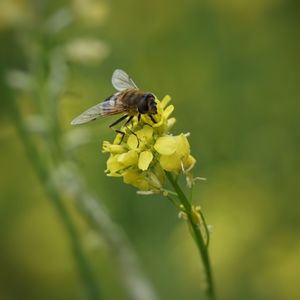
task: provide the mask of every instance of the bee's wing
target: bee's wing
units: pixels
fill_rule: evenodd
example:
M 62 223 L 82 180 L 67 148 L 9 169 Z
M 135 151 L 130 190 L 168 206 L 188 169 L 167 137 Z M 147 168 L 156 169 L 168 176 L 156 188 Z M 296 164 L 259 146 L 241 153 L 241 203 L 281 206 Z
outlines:
M 115 94 L 109 98 L 105 101 L 98 104 L 88 109 L 81 114 L 79 116 L 72 120 L 71 124 L 74 125 L 83 124 L 97 119 L 101 117 L 113 115 L 125 112 L 125 108 L 122 104 L 117 102 L 117 95 Z
M 126 72 L 120 69 L 116 69 L 113 74 L 112 77 L 112 83 L 114 87 L 116 90 L 121 91 L 131 88 L 137 89 L 137 87 L 136 85 Z

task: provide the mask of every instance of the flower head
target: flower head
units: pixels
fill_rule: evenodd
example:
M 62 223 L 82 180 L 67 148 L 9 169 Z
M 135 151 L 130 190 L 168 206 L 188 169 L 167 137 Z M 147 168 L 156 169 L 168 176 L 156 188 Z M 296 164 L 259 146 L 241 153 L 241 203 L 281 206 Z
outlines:
M 168 105 L 171 99 L 169 96 L 165 96 L 161 102 L 156 98 L 157 110 L 157 114 L 152 115 L 155 120 L 155 124 L 149 115 L 143 114 L 140 120 L 134 116 L 132 123 L 127 127 L 121 128 L 125 135 L 117 134 L 113 144 L 105 141 L 102 148 L 103 152 L 111 154 L 107 162 L 107 167 L 106 172 L 108 176 L 123 177 L 124 183 L 130 184 L 142 191 L 162 191 L 165 181 L 165 171 L 178 175 L 182 173 L 186 174 L 188 179 L 191 175 L 191 171 L 196 161 L 194 157 L 190 154 L 190 146 L 186 135 L 182 134 L 175 136 L 171 135 L 169 131 L 176 121 L 175 118 L 170 116 L 174 109 L 174 105 Z

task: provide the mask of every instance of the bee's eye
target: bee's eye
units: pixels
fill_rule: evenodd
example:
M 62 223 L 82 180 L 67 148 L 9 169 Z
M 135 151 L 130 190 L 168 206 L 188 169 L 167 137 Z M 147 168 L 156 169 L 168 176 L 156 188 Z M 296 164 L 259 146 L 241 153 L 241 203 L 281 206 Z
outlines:
M 149 94 L 147 98 L 148 108 L 149 106 L 149 111 L 153 113 L 153 112 L 156 113 L 157 111 L 156 103 L 155 100 L 155 96 L 151 94 Z
M 139 113 L 143 114 L 148 113 L 156 113 L 157 111 L 156 107 L 155 98 L 151 93 L 146 93 L 141 99 L 138 105 L 137 105 Z

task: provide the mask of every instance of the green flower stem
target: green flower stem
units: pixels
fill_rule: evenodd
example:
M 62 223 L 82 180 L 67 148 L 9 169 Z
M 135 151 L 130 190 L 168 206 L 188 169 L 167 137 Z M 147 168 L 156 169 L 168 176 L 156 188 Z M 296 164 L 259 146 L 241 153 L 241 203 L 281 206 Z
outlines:
M 168 195 L 166 196 L 170 201 L 176 208 L 181 209 L 180 206 L 181 205 L 177 203 L 171 196 Z
M 88 299 L 94 300 L 98 300 L 102 297 L 100 297 L 98 285 L 91 270 L 80 243 L 80 239 L 79 234 L 62 201 L 60 194 L 51 182 L 50 175 L 41 158 L 25 127 L 19 110 L 15 104 L 13 104 L 14 119 L 20 137 L 22 141 L 28 156 L 34 167 L 39 179 L 57 211 L 68 234 L 74 257 L 81 277 L 85 285 L 87 293 Z
M 199 213 L 201 217 L 204 227 L 206 235 L 206 245 L 207 249 L 209 247 L 210 239 L 210 234 L 208 226 L 203 213 L 200 209 Z
M 182 190 L 177 182 L 171 173 L 166 172 L 167 177 L 170 183 L 173 187 L 176 193 L 177 193 L 182 205 L 183 205 L 186 213 L 188 217 L 188 221 L 193 233 L 195 241 L 197 246 L 203 263 L 207 281 L 207 285 L 206 292 L 210 300 L 216 299 L 213 281 L 211 266 L 208 251 L 207 245 L 206 244 L 199 226 L 194 223 L 192 213 L 192 206 Z

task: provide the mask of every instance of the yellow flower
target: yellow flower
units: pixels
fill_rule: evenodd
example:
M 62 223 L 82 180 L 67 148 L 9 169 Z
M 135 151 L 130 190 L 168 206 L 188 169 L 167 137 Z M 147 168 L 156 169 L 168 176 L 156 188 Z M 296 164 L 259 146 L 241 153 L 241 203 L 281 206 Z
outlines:
M 176 120 L 170 116 L 174 109 L 174 105 L 168 105 L 171 99 L 169 96 L 165 96 L 161 102 L 156 99 L 157 107 L 157 114 L 153 115 L 155 124 L 147 114 L 142 115 L 140 122 L 134 117 L 132 123 L 127 127 L 120 128 L 125 134 L 123 140 L 121 135 L 117 134 L 116 138 L 112 144 L 106 141 L 103 144 L 103 153 L 111 153 L 107 163 L 107 168 L 106 172 L 108 176 L 123 177 L 124 183 L 133 185 L 141 191 L 151 191 L 156 192 L 162 190 L 165 180 L 165 171 L 173 173 L 177 175 L 183 172 L 191 180 L 191 170 L 195 164 L 196 160 L 191 156 L 189 143 L 185 135 L 181 134 L 177 136 L 173 136 L 169 134 L 169 130 L 174 124 Z
M 169 172 L 173 172 L 178 175 L 182 171 L 184 172 L 189 171 L 192 169 L 196 161 L 190 154 L 190 147 L 187 138 L 183 133 L 178 136 L 165 136 L 158 138 L 153 148 L 160 154 L 159 162 L 163 169 Z
M 124 183 L 130 184 L 138 188 L 139 190 L 144 191 L 154 191 L 162 189 L 164 178 L 159 178 L 159 174 L 155 174 L 154 172 L 150 171 L 143 171 L 135 169 L 133 169 L 126 172 L 125 172 L 123 177 Z

